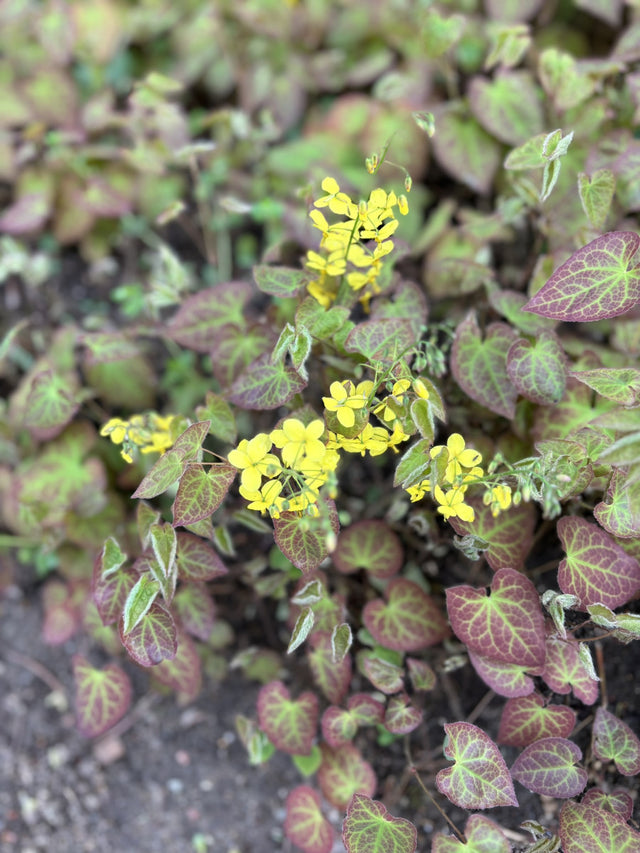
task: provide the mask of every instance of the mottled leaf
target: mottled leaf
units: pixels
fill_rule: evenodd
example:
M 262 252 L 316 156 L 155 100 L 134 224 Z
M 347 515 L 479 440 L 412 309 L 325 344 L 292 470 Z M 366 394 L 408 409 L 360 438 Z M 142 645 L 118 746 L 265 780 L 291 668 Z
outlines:
M 459 102 L 452 102 L 436 112 L 437 131 L 432 140 L 435 155 L 442 168 L 454 179 L 463 183 L 474 191 L 483 195 L 488 194 L 493 184 L 493 180 L 500 165 L 501 155 L 501 147 L 483 127 L 470 115 L 466 106 Z
M 628 725 L 604 708 L 598 708 L 593 726 L 593 748 L 595 756 L 606 761 L 613 760 L 617 769 L 623 776 L 634 776 L 640 773 L 640 741 L 637 736 Z
M 280 517 L 274 520 L 274 540 L 284 555 L 301 571 L 306 575 L 314 571 L 328 555 L 328 536 L 327 521 L 322 512 L 318 517 L 300 516 L 294 512 L 282 512 Z M 332 501 L 328 501 L 330 528 L 336 536 L 339 531 L 339 523 L 335 505 Z
M 577 796 L 586 786 L 588 778 L 587 772 L 582 768 L 574 766 L 582 757 L 582 753 L 578 746 L 569 740 L 559 737 L 550 737 L 536 741 L 525 748 L 511 768 L 511 776 L 529 790 L 542 795 L 558 798 L 569 798 Z
M 177 532 L 177 562 L 179 579 L 184 580 L 205 582 L 227 574 L 228 570 L 218 555 L 209 543 L 197 536 L 186 532 Z
M 387 648 L 402 651 L 413 651 L 436 644 L 449 634 L 448 627 L 443 614 L 437 604 L 414 582 L 398 577 L 390 583 L 385 591 L 387 602 L 377 599 L 369 602 L 365 605 L 362 618 L 366 626 L 376 641 Z
M 518 70 L 497 73 L 492 80 L 478 76 L 473 78 L 469 86 L 470 107 L 474 116 L 487 131 L 501 141 L 509 145 L 518 145 L 544 130 L 544 123 L 541 93 L 529 71 Z
M 598 169 L 591 176 L 583 172 L 578 174 L 578 190 L 583 209 L 591 224 L 596 230 L 602 230 L 605 222 L 610 211 L 616 186 L 616 179 L 614 173 L 608 169 Z
M 156 681 L 175 691 L 178 695 L 180 702 L 184 704 L 194 701 L 200 693 L 202 682 L 202 673 L 200 657 L 194 641 L 187 635 L 181 634 L 177 643 L 177 648 L 175 656 L 171 658 L 165 658 L 153 667 L 152 674 Z
M 244 409 L 253 410 L 269 410 L 277 408 L 288 402 L 293 396 L 301 391 L 306 387 L 307 383 L 293 368 L 287 366 L 284 362 L 272 363 L 270 354 L 266 353 L 250 363 L 231 385 L 228 394 L 229 401 Z
M 284 824 L 285 836 L 305 853 L 330 853 L 333 845 L 333 829 L 322 813 L 320 798 L 316 791 L 304 784 L 293 789 L 288 795 L 286 802 L 286 816 Z
M 627 825 L 622 819 L 615 815 L 589 805 L 569 801 L 564 804 L 560 812 L 559 823 L 559 832 L 562 842 L 564 853 L 636 853 L 640 847 L 640 834 Z
M 640 405 L 640 369 L 630 367 L 626 368 L 601 368 L 586 370 L 572 371 L 571 376 L 594 390 L 603 397 L 614 401 L 625 407 L 634 407 Z
M 73 418 L 79 408 L 79 399 L 74 376 L 62 376 L 50 369 L 36 373 L 32 378 L 24 406 L 25 415 L 24 424 L 37 440 L 49 440 L 58 435 Z
M 547 638 L 547 650 L 542 678 L 554 693 L 567 694 L 571 692 L 586 705 L 591 705 L 597 700 L 599 691 L 598 682 L 591 678 L 580 659 L 578 651 L 578 643 L 570 638 L 562 639 L 552 636 Z
M 289 691 L 281 681 L 272 681 L 262 687 L 258 694 L 257 705 L 258 718 L 260 727 L 277 749 L 290 754 L 308 755 L 311 751 L 318 721 L 318 698 L 309 691 L 303 693 L 295 700 L 291 700 Z
M 330 633 L 325 631 L 315 631 L 310 638 L 311 648 L 308 653 L 308 660 L 314 681 L 328 700 L 336 705 L 341 703 L 350 685 L 352 669 L 351 657 L 347 654 L 341 661 L 336 661 L 334 657 Z
M 87 737 L 96 737 L 104 733 L 122 718 L 130 706 L 132 691 L 130 679 L 124 671 L 115 663 L 111 663 L 101 670 L 93 667 L 83 656 L 76 654 L 72 659 L 76 696 L 75 700 L 77 725 L 80 732 Z
M 534 689 L 533 679 L 527 673 L 527 668 L 513 663 L 504 663 L 482 656 L 471 650 L 467 650 L 470 661 L 480 678 L 499 695 L 507 697 L 519 697 L 526 696 L 532 693 Z
M 173 507 L 173 527 L 193 524 L 212 515 L 222 502 L 237 474 L 237 469 L 232 465 L 225 463 L 217 463 L 206 468 L 198 464 L 190 464 L 186 469 L 181 477 Z
M 183 453 L 172 449 L 165 453 L 158 459 L 132 495 L 133 498 L 152 498 L 163 493 L 179 479 L 184 469 Z
M 245 282 L 235 281 L 222 284 L 202 291 L 186 298 L 182 303 L 180 308 L 168 324 L 167 333 L 171 339 L 190 349 L 205 353 L 209 352 L 217 329 L 225 325 L 244 326 L 243 309 L 252 292 L 252 286 Z
M 364 794 L 355 793 L 349 803 L 343 824 L 342 839 L 348 853 L 414 853 L 417 846 L 417 831 L 415 826 L 407 820 L 390 815 L 383 803 L 371 799 Z
M 559 340 L 553 332 L 543 331 L 533 341 L 521 338 L 511 345 L 507 354 L 507 372 L 510 379 L 519 392 L 530 401 L 544 405 L 548 405 L 559 402 L 565 394 L 566 385 L 567 359 Z
M 618 469 L 614 469 L 604 500 L 597 504 L 594 508 L 594 515 L 599 524 L 611 535 L 625 539 L 634 539 L 640 536 L 640 480 L 629 484 L 626 475 Z
M 546 706 L 543 699 L 537 692 L 530 695 L 509 699 L 503 709 L 497 739 L 498 743 L 519 747 L 527 746 L 535 741 L 548 737 L 567 738 L 574 729 L 576 718 L 576 712 L 567 706 L 550 704 Z
M 487 545 L 483 547 L 483 554 L 491 568 L 495 570 L 508 567 L 520 570 L 524 568 L 524 561 L 530 551 L 535 523 L 535 510 L 530 503 L 522 503 L 518 506 L 512 506 L 493 517 L 490 506 L 485 506 L 480 499 L 471 499 L 466 502 L 474 508 L 474 522 L 467 522 L 457 518 L 451 518 L 450 523 L 458 535 L 471 535 L 480 539 Z
M 406 694 L 400 694 L 391 697 L 388 702 L 384 717 L 384 727 L 392 733 L 400 735 L 409 733 L 417 728 L 423 720 L 423 713 L 412 702 Z
M 359 354 L 372 361 L 379 361 L 385 363 L 393 363 L 406 354 L 417 343 L 415 334 L 410 321 L 404 319 L 390 318 L 391 319 L 371 320 L 357 324 L 348 335 L 345 342 L 345 351 Z
M 402 566 L 404 554 L 399 538 L 384 521 L 374 520 L 361 520 L 342 530 L 338 539 L 337 546 L 331 557 L 336 568 L 345 575 L 363 568 L 376 578 L 387 578 L 397 574 Z
M 355 793 L 360 793 L 370 797 L 375 790 L 377 781 L 371 765 L 363 759 L 361 754 L 357 748 L 351 744 L 346 744 L 337 749 L 333 749 L 325 744 L 321 744 L 322 763 L 318 772 L 318 782 L 325 797 L 331 804 L 340 809 L 345 809 Z
M 483 815 L 475 814 L 468 818 L 464 832 L 466 843 L 462 842 L 453 835 L 446 836 L 441 833 L 435 834 L 432 845 L 432 853 L 511 853 L 511 846 L 498 825 Z
M 172 607 L 179 619 L 182 628 L 189 634 L 203 641 L 207 641 L 211 634 L 215 619 L 215 608 L 213 600 L 205 584 L 201 583 L 191 582 L 180 587 L 172 602 Z

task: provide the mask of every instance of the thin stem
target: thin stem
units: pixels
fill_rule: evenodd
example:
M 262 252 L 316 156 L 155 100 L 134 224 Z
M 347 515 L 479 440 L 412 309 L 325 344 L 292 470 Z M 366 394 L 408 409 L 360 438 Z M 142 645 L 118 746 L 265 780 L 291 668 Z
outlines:
M 462 843 L 466 844 L 467 840 L 464 834 L 458 830 L 456 826 L 447 815 L 437 802 L 422 780 L 418 771 L 411 757 L 408 739 L 405 739 L 405 753 L 409 765 L 408 770 L 415 778 L 422 790 Z

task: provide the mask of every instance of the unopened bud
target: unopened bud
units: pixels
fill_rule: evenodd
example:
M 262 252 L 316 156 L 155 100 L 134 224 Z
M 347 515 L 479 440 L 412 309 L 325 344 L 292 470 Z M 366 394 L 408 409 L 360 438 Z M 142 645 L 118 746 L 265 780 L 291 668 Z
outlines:
M 412 180 L 411 176 L 407 173 L 405 176 L 404 184 L 405 190 L 408 194 L 411 190 L 412 186 Z

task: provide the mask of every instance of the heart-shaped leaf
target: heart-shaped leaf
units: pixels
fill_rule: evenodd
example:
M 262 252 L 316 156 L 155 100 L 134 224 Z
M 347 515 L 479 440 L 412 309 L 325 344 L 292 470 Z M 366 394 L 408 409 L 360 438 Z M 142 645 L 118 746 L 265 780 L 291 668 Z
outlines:
M 384 725 L 386 729 L 394 734 L 407 734 L 417 728 L 423 720 L 423 713 L 414 705 L 406 694 L 401 694 L 392 697 L 389 701 L 385 712 L 384 721 Z
M 384 521 L 374 520 L 362 520 L 351 525 L 340 533 L 336 549 L 331 557 L 336 568 L 345 575 L 363 568 L 376 578 L 387 578 L 397 574 L 402 566 L 404 554 L 399 538 Z
M 342 700 L 348 689 L 351 680 L 352 666 L 349 654 L 337 661 L 334 656 L 330 633 L 323 631 L 315 631 L 310 638 L 311 649 L 308 653 L 309 665 L 315 682 L 320 688 L 327 699 L 334 704 L 339 704 Z
M 596 756 L 603 760 L 613 760 L 618 771 L 625 776 L 634 776 L 640 773 L 640 740 L 626 724 L 604 708 L 598 708 L 593 727 L 593 749 Z
M 606 812 L 611 812 L 621 817 L 624 821 L 628 821 L 632 816 L 633 812 L 634 802 L 628 791 L 621 789 L 616 789 L 609 794 L 600 788 L 590 788 L 582 798 L 581 803 L 587 805 L 587 804 Z
M 594 515 L 599 524 L 611 535 L 625 539 L 640 537 L 640 479 L 630 484 L 625 473 L 617 469 L 614 469 L 604 501 L 597 504 L 594 508 Z M 640 456 L 640 435 L 638 441 L 639 458 Z
M 519 70 L 500 73 L 491 80 L 481 76 L 474 77 L 469 86 L 470 107 L 474 116 L 486 130 L 499 140 L 509 145 L 519 145 L 537 134 L 542 132 L 544 128 L 541 93 L 530 72 Z
M 521 337 L 513 343 L 507 352 L 507 372 L 510 379 L 521 395 L 533 402 L 545 405 L 559 402 L 564 395 L 566 387 L 567 359 L 557 336 L 552 331 L 543 331 L 533 341 Z
M 589 604 L 600 603 L 613 609 L 627 603 L 640 589 L 640 565 L 637 560 L 628 554 L 603 530 L 598 526 L 578 517 L 564 517 L 557 522 L 557 530 L 567 557 L 561 561 L 558 571 L 558 585 L 563 592 L 575 595 L 579 599 L 581 608 L 585 609 Z
M 237 437 L 237 429 L 234 415 L 226 400 L 221 396 L 208 391 L 205 396 L 205 404 L 196 407 L 196 415 L 201 421 L 208 420 L 210 424 L 209 433 L 229 444 L 235 444 Z
M 455 531 L 462 536 L 470 534 L 488 544 L 483 554 L 491 568 L 495 570 L 508 567 L 518 570 L 524 569 L 524 560 L 530 551 L 535 523 L 535 511 L 532 504 L 523 502 L 518 506 L 512 506 L 493 517 L 490 506 L 485 506 L 480 499 L 471 499 L 466 502 L 474 509 L 474 522 L 467 522 L 457 518 L 451 518 L 450 522 Z
M 130 632 L 124 634 L 122 619 L 119 626 L 121 641 L 132 658 L 141 666 L 153 666 L 166 659 L 171 659 L 175 656 L 177 649 L 177 633 L 175 624 L 170 612 L 155 600 L 150 608 Z
M 191 582 L 181 586 L 172 602 L 172 606 L 175 611 L 184 630 L 191 635 L 206 642 L 209 638 L 215 621 L 215 608 L 213 600 L 206 586 L 201 583 Z
M 326 517 L 299 516 L 296 512 L 282 512 L 279 518 L 274 519 L 274 537 L 276 543 L 284 555 L 301 571 L 306 575 L 314 571 L 328 555 Z M 331 529 L 335 535 L 339 532 L 339 522 L 337 512 L 333 501 L 327 501 Z
M 294 755 L 308 755 L 311 751 L 318 721 L 318 699 L 310 690 L 300 695 L 297 700 L 291 700 L 289 691 L 281 681 L 272 681 L 261 688 L 258 695 L 257 706 L 259 726 L 278 750 Z
M 559 825 L 559 832 L 564 853 L 636 853 L 640 848 L 640 834 L 627 825 L 619 816 L 589 805 L 569 801 L 564 804 L 560 812 Z
M 186 298 L 182 301 L 181 307 L 168 324 L 167 333 L 171 339 L 189 349 L 205 353 L 209 352 L 217 330 L 225 325 L 244 326 L 243 309 L 252 292 L 252 286 L 246 282 L 234 281 L 209 288 Z
M 74 655 L 72 662 L 76 693 L 76 713 L 78 729 L 85 737 L 96 737 L 108 730 L 123 717 L 129 708 L 132 692 L 130 680 L 126 673 L 116 664 L 109 664 L 102 670 L 92 667 L 82 655 Z
M 356 719 L 348 710 L 332 705 L 326 709 L 322 716 L 321 725 L 323 738 L 330 747 L 336 748 L 352 740 L 356 733 L 358 727 Z
M 578 643 L 571 639 L 561 639 L 550 635 L 546 642 L 546 656 L 542 677 L 546 684 L 555 692 L 561 694 L 567 694 L 572 691 L 577 698 L 587 705 L 593 704 L 597 700 L 599 691 L 598 682 L 592 679 L 581 661 L 578 650 Z
M 248 365 L 231 385 L 228 395 L 228 400 L 241 408 L 251 410 L 272 410 L 285 404 L 297 393 L 301 391 L 306 387 L 307 383 L 293 368 L 287 366 L 284 361 L 273 363 L 269 353 L 262 355 Z
M 237 474 L 237 468 L 226 463 L 218 463 L 210 466 L 207 471 L 202 465 L 196 464 L 189 465 L 180 479 L 179 486 L 173 506 L 173 527 L 193 524 L 212 515 L 222 502 Z
M 614 173 L 608 169 L 598 169 L 591 176 L 583 172 L 578 175 L 578 190 L 583 209 L 593 227 L 598 230 L 602 229 L 610 210 L 616 186 L 616 179 Z
M 387 648 L 402 651 L 414 651 L 439 643 L 449 632 L 446 620 L 438 605 L 414 582 L 399 577 L 390 583 L 386 590 L 387 602 L 379 599 L 367 603 L 363 611 L 363 622 L 376 641 Z
M 408 820 L 390 815 L 383 803 L 371 799 L 363 794 L 355 793 L 350 801 L 343 825 L 342 840 L 348 853 L 414 853 L 417 846 L 417 830 Z
M 453 836 L 446 836 L 440 833 L 435 834 L 432 846 L 432 853 L 511 853 L 511 846 L 497 824 L 482 815 L 474 814 L 468 818 L 464 832 L 466 840 L 465 844 Z
M 454 761 L 454 765 L 438 772 L 436 778 L 436 785 L 439 791 L 458 807 L 470 809 L 483 809 L 506 805 L 518 805 L 509 771 L 495 743 L 478 727 L 469 723 L 460 722 L 445 725 L 446 738 L 443 752 L 447 758 Z
M 73 418 L 79 408 L 79 402 L 77 390 L 77 381 L 73 375 L 63 376 L 50 369 L 44 369 L 33 376 L 25 404 L 25 425 L 36 439 L 44 441 L 56 437 Z
M 133 570 L 119 569 L 105 577 L 103 572 L 100 572 L 100 558 L 98 558 L 94 570 L 92 590 L 93 598 L 104 626 L 115 623 L 119 619 L 131 591 L 138 580 L 138 576 Z
M 455 335 L 451 358 L 451 368 L 457 383 L 470 398 L 494 412 L 510 419 L 515 415 L 515 403 L 518 393 L 507 373 L 507 355 L 517 336 L 515 331 L 504 323 L 490 323 L 483 341 L 476 317 L 472 311 L 459 325 Z
M 359 655 L 358 661 L 363 672 L 375 688 L 381 692 L 388 695 L 396 693 L 402 689 L 404 672 L 403 668 L 378 656 L 372 652 L 364 652 Z
M 532 693 L 534 689 L 534 683 L 532 679 L 527 673 L 527 668 L 516 664 L 503 663 L 482 656 L 473 651 L 468 649 L 469 659 L 477 673 L 483 680 L 490 687 L 499 695 L 507 697 L 517 697 L 526 696 Z
M 598 368 L 587 370 L 572 371 L 572 377 L 585 384 L 602 396 L 614 401 L 625 407 L 633 407 L 640 404 L 640 369 L 629 367 L 625 368 Z
M 571 322 L 592 322 L 617 316 L 626 313 L 640 301 L 640 265 L 635 257 L 640 244 L 640 237 L 634 232 L 615 231 L 600 236 L 576 252 L 554 272 L 551 277 L 527 304 L 524 309 L 553 319 Z
M 432 140 L 435 155 L 439 163 L 448 174 L 462 182 L 476 192 L 485 195 L 489 193 L 501 160 L 501 147 L 469 113 L 465 105 L 456 101 L 448 103 L 436 112 L 437 131 Z
M 345 809 L 355 793 L 360 793 L 370 797 L 375 790 L 377 782 L 376 776 L 370 764 L 364 760 L 358 749 L 353 744 L 346 744 L 334 750 L 325 744 L 321 744 L 322 763 L 318 771 L 318 781 L 325 798 L 333 805 L 340 809 Z
M 395 362 L 416 344 L 416 337 L 410 321 L 405 319 L 389 318 L 391 319 L 370 320 L 357 324 L 351 331 L 345 341 L 346 352 L 357 353 L 372 361 L 378 361 L 389 364 Z
M 181 476 L 185 466 L 183 453 L 171 449 L 162 455 L 156 462 L 132 495 L 133 498 L 153 498 L 163 493 L 173 485 Z
M 545 705 L 543 698 L 538 693 L 532 693 L 526 696 L 510 698 L 505 705 L 502 714 L 496 742 L 510 746 L 523 747 L 541 739 L 551 737 L 567 738 L 574 729 L 577 713 L 569 707 L 551 704 Z
M 446 589 L 447 607 L 452 628 L 457 636 L 469 649 L 494 660 L 530 668 L 539 666 L 544 662 L 545 652 L 544 620 L 538 594 L 533 583 L 520 573 L 512 569 L 500 569 L 494 576 L 489 597 L 484 589 L 477 589 L 464 585 Z
M 282 266 L 255 265 L 252 270 L 255 283 L 261 291 L 275 297 L 284 298 L 297 295 L 299 290 L 309 282 L 309 276 L 306 271 Z
M 293 789 L 289 794 L 286 801 L 286 816 L 284 826 L 285 834 L 290 841 L 306 853 L 330 853 L 333 845 L 334 834 L 331 825 L 321 812 L 321 802 L 318 793 L 308 786 L 302 785 Z
M 588 776 L 583 768 L 573 766 L 582 759 L 582 753 L 578 746 L 571 741 L 558 737 L 539 739 L 526 747 L 511 768 L 511 776 L 529 790 L 542 795 L 559 798 L 569 798 L 577 796 L 586 787 Z

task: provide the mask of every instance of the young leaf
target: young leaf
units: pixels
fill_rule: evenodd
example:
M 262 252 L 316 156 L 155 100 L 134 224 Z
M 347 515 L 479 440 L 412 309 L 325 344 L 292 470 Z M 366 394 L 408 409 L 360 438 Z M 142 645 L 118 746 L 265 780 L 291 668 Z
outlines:
M 552 331 L 542 331 L 535 340 L 531 341 L 521 337 L 511 345 L 507 354 L 507 373 L 512 383 L 522 395 L 532 402 L 547 405 L 559 402 L 564 395 L 566 387 L 566 356 L 557 336 Z
M 368 694 L 362 693 L 356 693 L 350 697 L 347 704 L 348 710 L 359 726 L 366 726 L 381 724 L 384 714 L 384 704 Z
M 327 538 L 328 531 L 326 520 L 321 513 L 319 517 L 301 516 L 294 512 L 282 512 L 280 517 L 274 520 L 274 540 L 284 555 L 301 571 L 306 575 L 314 571 L 328 555 Z M 339 531 L 339 523 L 334 501 L 328 501 L 330 528 L 336 536 Z
M 241 408 L 251 410 L 270 410 L 278 408 L 288 402 L 293 396 L 306 388 L 307 382 L 293 369 L 280 362 L 273 364 L 269 353 L 262 355 L 248 365 L 244 371 L 236 378 L 229 389 L 228 400 Z
M 97 563 L 94 567 L 94 573 L 104 581 L 111 575 L 117 572 L 127 559 L 127 555 L 122 552 L 118 543 L 114 537 L 109 537 L 105 542 L 101 552 L 97 559 Z
M 76 694 L 76 714 L 78 729 L 85 737 L 97 737 L 109 729 L 123 717 L 130 705 L 132 691 L 130 679 L 120 667 L 113 663 L 108 665 L 102 670 L 92 667 L 83 656 L 76 654 L 72 660 Z
M 407 734 L 416 729 L 422 721 L 423 715 L 421 711 L 414 705 L 406 694 L 394 695 L 389 701 L 385 713 L 383 724 L 388 731 L 394 734 Z
M 119 569 L 114 573 L 110 573 L 106 578 L 101 570 L 101 560 L 98 556 L 94 569 L 92 588 L 92 595 L 102 622 L 105 626 L 115 623 L 119 619 L 129 595 L 138 580 L 136 572 L 129 570 Z
M 437 644 L 449 634 L 447 623 L 437 604 L 414 582 L 398 577 L 390 583 L 386 590 L 387 603 L 380 599 L 368 602 L 364 608 L 362 617 L 365 625 L 376 641 L 387 648 L 402 651 L 413 651 Z
M 578 651 L 578 643 L 571 639 L 564 640 L 550 635 L 546 642 L 546 656 L 542 678 L 554 693 L 567 694 L 572 691 L 577 698 L 587 705 L 593 704 L 597 700 L 599 691 L 598 682 L 591 679 L 580 659 Z
M 394 480 L 394 486 L 400 486 L 406 488 L 419 482 L 423 479 L 426 471 L 430 468 L 431 462 L 429 451 L 432 441 L 422 438 L 407 451 L 402 456 L 396 468 Z
M 358 728 L 358 724 L 354 716 L 350 711 L 331 704 L 325 711 L 322 716 L 321 723 L 322 734 L 323 738 L 330 747 L 337 748 L 352 740 L 356 733 Z
M 593 749 L 596 756 L 603 760 L 613 760 L 618 771 L 625 776 L 634 776 L 640 773 L 640 741 L 633 731 L 625 723 L 603 708 L 599 708 L 596 712 L 595 721 L 593 727 Z
M 125 635 L 131 632 L 133 629 L 150 609 L 160 591 L 160 585 L 157 580 L 154 580 L 150 573 L 144 573 L 140 577 L 131 590 L 126 600 L 123 611 L 123 617 L 122 630 Z
M 282 266 L 255 265 L 252 270 L 255 283 L 262 292 L 280 298 L 294 297 L 309 282 L 309 276 L 306 271 Z
M 228 573 L 228 569 L 214 550 L 208 543 L 199 537 L 186 532 L 177 532 L 177 555 L 178 575 L 180 580 L 197 581 L 203 582 L 212 580 Z
M 608 169 L 599 169 L 590 176 L 582 171 L 578 176 L 578 190 L 583 209 L 591 224 L 596 230 L 602 230 L 610 211 L 616 186 L 616 179 L 614 173 Z
M 640 301 L 640 264 L 634 260 L 640 243 L 640 237 L 633 232 L 618 231 L 604 234 L 577 251 L 555 271 L 551 277 L 527 304 L 523 309 L 550 318 L 571 322 L 593 322 L 626 313 Z
M 201 464 L 190 464 L 186 469 L 180 480 L 179 486 L 173 506 L 173 527 L 194 524 L 198 521 L 211 516 L 219 507 L 227 493 L 237 474 L 237 469 L 232 465 L 225 463 L 217 463 L 210 466 L 207 471 Z
M 243 309 L 252 292 L 252 286 L 246 282 L 233 281 L 210 288 L 188 297 L 183 301 L 180 308 L 168 324 L 167 333 L 171 339 L 189 349 L 205 353 L 210 351 L 216 331 L 224 325 L 244 326 Z
M 640 369 L 630 367 L 626 368 L 599 368 L 588 370 L 571 371 L 572 377 L 585 384 L 607 399 L 613 400 L 623 406 L 628 407 L 634 407 L 640 405 Z
M 510 853 L 511 847 L 507 839 L 503 834 L 498 825 L 483 815 L 475 814 L 468 818 L 464 832 L 466 843 L 461 842 L 454 836 L 446 836 L 440 833 L 435 834 L 432 846 L 432 853 Z
M 640 590 L 640 563 L 628 554 L 601 528 L 578 517 L 565 517 L 558 521 L 556 528 L 567 557 L 560 562 L 558 573 L 558 585 L 563 592 L 576 595 L 580 601 L 581 608 L 585 609 L 590 604 L 603 604 L 612 609 L 624 605 Z
M 132 495 L 133 498 L 153 498 L 163 493 L 179 479 L 184 469 L 183 453 L 170 449 L 158 459 L 149 472 L 143 479 L 136 490 Z
M 426 662 L 415 658 L 408 657 L 406 660 L 407 667 L 411 683 L 414 691 L 430 691 L 436 686 L 436 674 Z
M 506 805 L 518 805 L 509 771 L 497 747 L 489 737 L 478 727 L 469 723 L 460 722 L 444 725 L 446 736 L 444 747 L 445 758 L 455 761 L 454 765 L 438 772 L 436 776 L 436 785 L 439 791 L 458 807 L 470 809 L 483 809 Z
M 599 604 L 588 605 L 587 609 L 594 623 L 603 627 L 612 632 L 615 637 L 621 642 L 626 644 L 634 640 L 640 639 L 640 614 L 632 613 L 623 613 L 615 614 L 611 609 Z
M 330 853 L 333 845 L 333 829 L 322 813 L 320 798 L 316 791 L 307 786 L 301 785 L 293 789 L 289 794 L 286 801 L 286 816 L 284 826 L 285 834 L 290 841 L 306 853 Z
M 166 524 L 155 524 L 151 526 L 149 533 L 154 554 L 161 571 L 164 577 L 168 578 L 175 573 L 175 566 L 177 546 L 177 539 L 175 531 L 171 525 Z
M 515 331 L 504 323 L 492 323 L 488 327 L 483 341 L 475 315 L 472 311 L 459 325 L 456 331 L 451 356 L 451 368 L 456 382 L 470 398 L 494 412 L 507 418 L 513 418 L 515 411 L 515 403 L 518 393 L 507 374 L 507 354 L 517 336 Z
M 344 574 L 350 574 L 361 568 L 369 572 L 372 576 L 384 579 L 397 574 L 402 566 L 404 555 L 400 540 L 390 527 L 384 521 L 364 519 L 341 531 L 332 559 L 336 569 Z
M 512 506 L 495 517 L 492 514 L 490 506 L 486 506 L 478 499 L 469 499 L 468 503 L 473 507 L 475 517 L 473 522 L 467 522 L 457 518 L 451 518 L 450 522 L 455 531 L 461 536 L 472 535 L 484 541 L 489 546 L 483 551 L 483 555 L 492 569 L 496 570 L 507 567 L 519 570 L 524 569 L 524 561 L 530 551 L 535 523 L 535 511 L 531 503 L 522 503 L 518 506 Z
M 196 416 L 202 421 L 206 420 L 210 421 L 209 433 L 219 439 L 229 444 L 235 444 L 237 436 L 237 431 L 235 418 L 231 409 L 224 398 L 210 391 L 206 392 L 204 405 L 196 407 Z
M 468 648 L 469 659 L 480 678 L 499 695 L 511 698 L 527 696 L 534 691 L 534 683 L 532 679 L 527 673 L 527 667 L 511 663 L 502 663 L 478 654 Z
M 624 539 L 632 539 L 640 537 L 640 480 L 630 484 L 622 471 L 614 469 L 604 501 L 597 504 L 594 508 L 594 516 L 599 523 L 606 531 L 614 536 Z
M 348 623 L 343 623 L 335 625 L 331 633 L 331 645 L 333 657 L 336 662 L 341 662 L 347 655 L 353 643 L 353 638 L 351 628 Z
M 257 706 L 259 726 L 278 750 L 294 755 L 308 755 L 311 751 L 318 721 L 318 700 L 314 693 L 308 692 L 301 694 L 297 700 L 291 700 L 289 691 L 281 681 L 272 681 L 261 688 L 258 695 Z
M 497 739 L 497 743 L 519 747 L 527 746 L 535 741 L 550 737 L 567 738 L 574 729 L 577 713 L 569 707 L 551 704 L 545 705 L 542 697 L 535 692 L 527 696 L 511 698 L 506 702 L 502 714 Z
M 148 611 L 129 633 L 124 633 L 121 619 L 119 627 L 121 640 L 130 656 L 141 666 L 154 666 L 163 660 L 173 658 L 177 651 L 177 631 L 171 613 L 155 600 Z
M 542 795 L 559 798 L 569 798 L 577 796 L 586 786 L 588 778 L 587 772 L 582 768 L 573 766 L 582 759 L 582 753 L 578 746 L 571 741 L 558 737 L 551 737 L 538 740 L 526 747 L 511 768 L 511 776 L 529 790 Z
M 383 804 L 361 793 L 355 793 L 349 803 L 343 824 L 342 839 L 348 853 L 414 853 L 417 846 L 417 831 L 415 826 L 405 819 L 391 816 Z
M 363 759 L 358 749 L 351 744 L 346 744 L 335 750 L 326 745 L 321 744 L 322 762 L 318 772 L 318 782 L 325 797 L 330 803 L 340 809 L 345 809 L 354 794 L 360 793 L 370 797 L 375 790 L 377 782 L 375 774 L 370 764 Z
M 359 655 L 358 660 L 362 670 L 374 687 L 381 692 L 388 695 L 396 693 L 403 688 L 403 679 L 404 673 L 403 668 L 378 656 L 372 652 Z
M 299 615 L 292 632 L 289 644 L 287 648 L 287 655 L 292 652 L 305 641 L 313 627 L 315 619 L 313 611 L 310 607 L 303 607 Z
M 636 853 L 640 846 L 640 834 L 627 825 L 619 816 L 589 805 L 568 801 L 561 808 L 559 822 L 559 832 L 562 842 L 564 853 Z
M 500 569 L 494 576 L 489 597 L 484 590 L 466 586 L 451 587 L 446 590 L 447 608 L 452 628 L 460 640 L 471 650 L 499 662 L 510 663 L 529 668 L 541 665 L 545 658 L 544 618 L 535 586 L 528 578 L 512 569 Z

